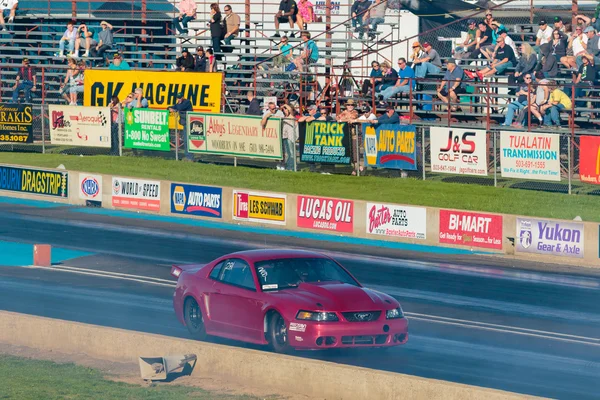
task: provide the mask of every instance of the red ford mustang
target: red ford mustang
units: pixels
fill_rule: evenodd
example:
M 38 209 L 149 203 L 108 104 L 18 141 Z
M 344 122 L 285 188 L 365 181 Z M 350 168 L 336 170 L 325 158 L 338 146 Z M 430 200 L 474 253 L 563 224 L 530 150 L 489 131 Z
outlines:
M 192 265 L 172 266 L 171 274 L 178 279 L 173 301 L 177 318 L 186 326 L 193 337 L 202 340 L 209 334 L 257 344 L 268 344 L 276 352 L 284 352 L 294 349 L 320 349 L 350 347 L 386 347 L 404 344 L 408 339 L 408 322 L 398 301 L 388 295 L 365 288 L 344 268 L 334 260 L 321 254 L 307 251 L 294 251 L 255 250 L 234 253 L 221 257 L 206 265 Z

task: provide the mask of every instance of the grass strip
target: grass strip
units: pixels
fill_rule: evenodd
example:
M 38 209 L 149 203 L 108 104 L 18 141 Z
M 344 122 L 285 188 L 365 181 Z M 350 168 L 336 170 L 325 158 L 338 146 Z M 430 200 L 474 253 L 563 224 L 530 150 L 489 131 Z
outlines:
M 404 179 L 368 176 L 358 177 L 342 175 L 324 175 L 306 172 L 293 172 L 241 167 L 219 166 L 210 164 L 192 163 L 148 157 L 78 156 L 55 154 L 0 153 L 0 163 L 5 163 L 53 168 L 63 164 L 67 169 L 121 176 L 161 179 L 187 183 L 193 183 L 323 196 L 445 208 L 513 214 L 547 218 L 570 219 L 580 216 L 584 221 L 600 221 L 600 200 L 595 196 L 573 195 L 454 183 L 448 183 L 430 180 Z

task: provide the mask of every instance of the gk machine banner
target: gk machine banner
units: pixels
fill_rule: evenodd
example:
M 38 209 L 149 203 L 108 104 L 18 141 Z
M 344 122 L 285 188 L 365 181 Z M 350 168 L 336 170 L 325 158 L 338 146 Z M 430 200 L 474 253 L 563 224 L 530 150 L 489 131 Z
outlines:
M 68 173 L 65 171 L 51 171 L 16 167 L 0 166 L 0 190 L 4 190 L 25 193 L 67 198 L 68 196 Z
M 194 111 L 217 113 L 220 111 L 222 87 L 222 73 L 206 73 L 159 71 L 126 71 L 94 70 L 86 70 L 84 89 L 84 105 L 91 106 L 106 106 L 110 104 L 112 96 L 117 96 L 121 102 L 137 88 L 142 88 L 144 97 L 148 102 L 150 108 L 159 109 L 166 109 L 176 103 L 178 93 L 183 92 L 185 98 L 192 103 Z
M 416 129 L 414 125 L 386 124 L 375 126 L 363 124 L 364 144 L 366 159 L 365 165 L 375 167 L 392 169 L 413 170 L 417 170 L 416 156 L 417 158 L 416 141 Z
M 32 143 L 33 141 L 32 126 L 33 118 L 31 105 L 23 104 L 8 104 L 4 105 L 0 105 L 0 142 L 9 142 Z
M 189 151 L 193 153 L 203 153 L 255 158 L 282 160 L 282 152 L 281 119 L 277 118 L 269 118 L 265 127 L 262 126 L 262 117 L 228 114 L 207 114 L 190 112 L 187 116 Z
M 560 136 L 556 134 L 547 134 L 517 133 L 509 131 L 500 131 L 501 139 L 501 150 L 500 154 L 501 166 L 501 177 L 532 179 L 554 181 L 560 181 Z
M 169 130 L 169 111 L 165 110 L 135 109 L 125 109 L 125 124 L 124 147 L 129 148 L 148 150 L 170 151 Z
M 299 125 L 299 144 L 301 160 L 303 162 L 330 164 L 351 164 L 351 142 L 349 126 L 345 123 L 318 121 L 313 121 L 306 123 L 301 122 Z
M 99 147 L 111 148 L 111 136 L 110 109 L 107 107 L 86 107 L 49 105 L 50 125 L 50 132 L 51 144 L 76 146 Z

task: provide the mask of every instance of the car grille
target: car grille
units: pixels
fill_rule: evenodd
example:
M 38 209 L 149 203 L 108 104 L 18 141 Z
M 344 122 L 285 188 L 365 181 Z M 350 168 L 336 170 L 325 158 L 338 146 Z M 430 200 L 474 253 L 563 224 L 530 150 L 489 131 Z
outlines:
M 374 344 L 381 345 L 386 343 L 388 339 L 388 335 L 363 335 L 359 336 L 342 336 L 342 344 L 347 345 L 372 345 Z
M 381 314 L 381 311 L 368 311 L 366 312 L 344 312 L 342 313 L 345 319 L 350 322 L 370 322 L 378 320 Z

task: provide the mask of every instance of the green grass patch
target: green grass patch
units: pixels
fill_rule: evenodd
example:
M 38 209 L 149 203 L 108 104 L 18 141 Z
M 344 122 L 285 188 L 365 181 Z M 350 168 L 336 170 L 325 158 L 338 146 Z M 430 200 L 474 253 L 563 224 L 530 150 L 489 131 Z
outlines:
M 161 179 L 174 181 L 273 191 L 405 204 L 492 212 L 561 219 L 572 219 L 577 216 L 588 221 L 600 221 L 600 198 L 588 195 L 572 195 L 454 183 L 427 180 L 390 178 L 369 176 L 357 177 L 342 175 L 324 175 L 306 172 L 297 173 L 267 169 L 221 166 L 144 157 L 118 157 L 100 156 L 86 157 L 52 154 L 0 153 L 0 162 L 52 168 L 62 164 L 69 170 L 75 170 L 125 176 Z
M 17 400 L 40 399 L 48 400 L 59 399 L 73 399 L 134 400 L 138 399 L 151 400 L 176 400 L 183 399 L 206 400 L 210 399 L 219 400 L 253 400 L 257 398 L 248 396 L 237 396 L 213 393 L 198 388 L 185 386 L 153 384 L 149 386 L 134 385 L 105 379 L 101 371 L 72 364 L 59 364 L 48 361 L 34 360 L 0 355 L 0 399 L 13 399 Z

